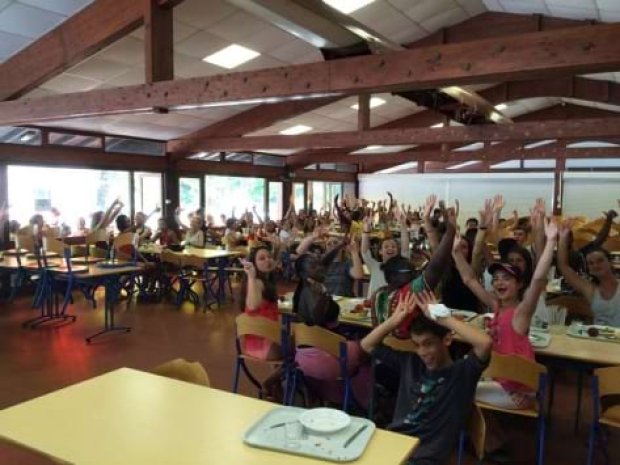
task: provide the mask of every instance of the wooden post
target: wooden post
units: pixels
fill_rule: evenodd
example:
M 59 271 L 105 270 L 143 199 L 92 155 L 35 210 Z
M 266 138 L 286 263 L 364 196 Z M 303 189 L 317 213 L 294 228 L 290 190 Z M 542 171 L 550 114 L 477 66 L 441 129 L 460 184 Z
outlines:
M 358 131 L 364 131 L 370 129 L 370 94 L 360 94 L 358 100 Z
M 144 0 L 146 9 L 144 17 L 145 35 L 145 62 L 146 82 L 151 83 L 170 80 L 174 79 L 173 40 L 173 10 L 170 8 L 165 8 L 161 6 L 159 0 Z
M 8 171 L 6 163 L 0 163 L 0 209 L 4 206 L 9 204 L 9 180 Z M 8 244 L 9 240 L 9 223 L 7 219 L 6 224 L 0 226 L 4 226 L 0 230 L 0 242 L 4 244 Z
M 176 164 L 172 163 L 168 160 L 164 174 L 164 205 L 162 206 L 163 214 L 166 218 L 171 218 L 174 213 L 174 211 L 179 205 L 179 173 Z M 168 155 L 166 155 L 167 159 Z

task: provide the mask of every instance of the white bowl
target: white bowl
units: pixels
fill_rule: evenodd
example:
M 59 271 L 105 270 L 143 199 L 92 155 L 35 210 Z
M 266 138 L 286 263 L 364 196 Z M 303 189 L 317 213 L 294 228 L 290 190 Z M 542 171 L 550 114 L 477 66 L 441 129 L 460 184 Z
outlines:
M 315 408 L 302 413 L 299 418 L 300 423 L 306 428 L 311 431 L 321 433 L 331 433 L 339 431 L 349 426 L 351 420 L 350 416 L 343 411 L 329 408 Z

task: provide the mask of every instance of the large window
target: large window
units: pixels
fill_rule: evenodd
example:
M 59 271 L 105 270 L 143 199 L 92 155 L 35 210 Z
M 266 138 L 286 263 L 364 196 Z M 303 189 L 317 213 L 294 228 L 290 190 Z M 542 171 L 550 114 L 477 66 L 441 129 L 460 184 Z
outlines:
M 305 209 L 305 187 L 304 183 L 293 183 L 293 190 L 294 202 L 295 210 L 297 211 Z
M 190 212 L 195 211 L 201 207 L 200 190 L 200 178 L 179 178 L 179 196 L 180 206 L 184 212 Z
M 309 204 L 312 204 L 312 208 L 318 211 L 325 210 L 330 211 L 333 204 L 333 200 L 337 194 L 342 198 L 342 183 L 336 182 L 326 182 L 314 181 L 310 183 L 309 200 Z
M 157 228 L 157 221 L 161 214 L 150 214 L 157 209 L 161 209 L 162 195 L 162 178 L 160 173 L 134 172 L 134 191 L 135 211 L 144 213 L 150 216 L 147 225 L 152 228 Z
M 92 212 L 103 211 L 118 197 L 125 205 L 121 213 L 129 214 L 129 172 L 113 171 L 20 166 L 8 166 L 8 190 L 11 218 L 19 221 L 22 225 L 26 224 L 31 216 L 36 213 L 42 214 L 48 222 L 55 222 L 51 210 L 54 206 L 61 214 L 60 221 L 67 224 L 72 230 L 76 229 L 80 216 L 86 220 L 86 224 L 90 225 Z
M 283 191 L 282 182 L 269 182 L 269 193 L 268 206 L 269 218 L 272 220 L 277 221 L 281 220 L 283 207 Z
M 205 177 L 205 193 L 206 213 L 212 215 L 217 218 L 216 221 L 223 215 L 227 218 L 231 216 L 234 209 L 234 214 L 238 218 L 247 210 L 251 212 L 254 206 L 262 216 L 264 209 L 265 180 L 261 178 L 237 177 L 210 175 L 205 176 Z

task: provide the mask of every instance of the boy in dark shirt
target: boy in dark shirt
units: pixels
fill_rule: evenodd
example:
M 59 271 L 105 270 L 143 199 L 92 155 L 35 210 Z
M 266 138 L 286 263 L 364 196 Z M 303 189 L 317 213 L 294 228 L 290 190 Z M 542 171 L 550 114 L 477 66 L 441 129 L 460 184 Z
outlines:
M 382 362 L 400 373 L 400 383 L 393 421 L 389 428 L 395 431 L 418 437 L 420 445 L 410 459 L 409 465 L 440 465 L 446 462 L 455 448 L 459 433 L 466 424 L 474 398 L 477 383 L 490 358 L 492 340 L 487 334 L 450 316 L 436 316 L 429 309 L 429 304 L 437 304 L 434 296 L 426 292 L 419 294 L 407 294 L 401 297 L 393 314 L 360 342 L 364 351 L 375 356 Z M 411 324 L 411 338 L 417 348 L 415 354 L 394 351 L 381 344 L 382 340 L 399 326 L 418 306 L 425 314 L 417 316 Z M 453 331 L 474 348 L 464 359 L 453 361 L 449 352 Z

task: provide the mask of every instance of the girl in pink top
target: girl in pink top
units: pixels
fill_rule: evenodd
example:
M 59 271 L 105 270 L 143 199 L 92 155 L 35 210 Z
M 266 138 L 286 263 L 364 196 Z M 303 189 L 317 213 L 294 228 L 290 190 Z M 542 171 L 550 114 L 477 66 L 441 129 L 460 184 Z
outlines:
M 267 318 L 274 321 L 278 320 L 279 314 L 274 270 L 276 265 L 270 252 L 264 245 L 251 250 L 248 261 L 243 263 L 246 277 L 242 291 L 244 311 L 251 316 Z M 245 336 L 242 346 L 244 354 L 263 360 L 274 360 L 281 357 L 279 346 L 258 336 Z
M 529 328 L 540 295 L 546 285 L 546 277 L 552 261 L 558 230 L 554 223 L 548 221 L 545 227 L 546 244 L 535 269 L 530 286 L 525 289 L 521 270 L 507 263 L 494 263 L 488 268 L 492 277 L 493 292 L 486 291 L 477 279 L 469 264 L 460 252 L 458 235 L 453 255 L 457 268 L 465 283 L 485 306 L 493 310 L 494 316 L 490 325 L 490 330 L 493 341 L 493 350 L 501 354 L 521 356 L 534 361 L 534 352 L 529 340 Z M 479 383 L 476 399 L 505 408 L 518 409 L 530 407 L 534 394 L 529 392 L 524 386 L 500 379 Z M 543 211 L 534 214 L 544 215 Z

